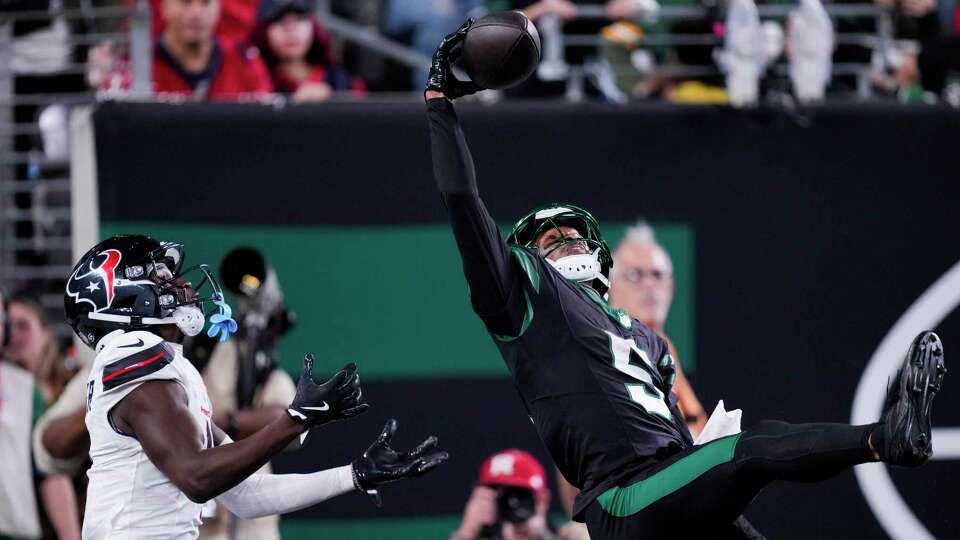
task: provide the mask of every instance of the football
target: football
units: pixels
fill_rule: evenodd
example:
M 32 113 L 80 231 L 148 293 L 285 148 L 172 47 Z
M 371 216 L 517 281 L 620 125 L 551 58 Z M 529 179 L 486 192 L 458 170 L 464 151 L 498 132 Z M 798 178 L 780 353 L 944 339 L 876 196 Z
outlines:
M 490 14 L 476 21 L 469 30 L 464 41 L 462 53 L 464 69 L 473 81 L 481 87 L 489 89 L 505 89 L 521 83 L 534 72 L 540 60 L 541 45 L 538 31 L 532 22 L 519 11 L 504 11 Z

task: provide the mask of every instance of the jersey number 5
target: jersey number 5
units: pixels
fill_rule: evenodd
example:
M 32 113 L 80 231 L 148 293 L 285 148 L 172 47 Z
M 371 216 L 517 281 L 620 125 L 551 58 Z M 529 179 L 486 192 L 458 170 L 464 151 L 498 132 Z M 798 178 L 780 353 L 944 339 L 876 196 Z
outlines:
M 637 358 L 649 367 L 655 369 L 646 352 L 640 349 L 632 339 L 626 339 L 607 331 L 610 341 L 610 346 L 615 368 L 638 382 L 640 384 L 626 384 L 627 389 L 633 400 L 639 404 L 650 414 L 659 416 L 668 420 L 673 418 L 664 398 L 664 394 L 656 387 L 650 374 L 635 361 L 631 362 L 632 358 Z

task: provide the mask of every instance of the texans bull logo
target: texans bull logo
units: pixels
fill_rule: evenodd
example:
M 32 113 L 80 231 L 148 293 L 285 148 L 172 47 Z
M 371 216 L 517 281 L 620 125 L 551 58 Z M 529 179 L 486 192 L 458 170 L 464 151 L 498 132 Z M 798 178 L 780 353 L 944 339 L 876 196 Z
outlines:
M 88 265 L 80 265 L 68 281 L 66 288 L 67 293 L 77 303 L 86 302 L 92 305 L 95 313 L 109 308 L 114 300 L 115 272 L 121 259 L 121 253 L 114 249 L 109 249 L 95 255 Z

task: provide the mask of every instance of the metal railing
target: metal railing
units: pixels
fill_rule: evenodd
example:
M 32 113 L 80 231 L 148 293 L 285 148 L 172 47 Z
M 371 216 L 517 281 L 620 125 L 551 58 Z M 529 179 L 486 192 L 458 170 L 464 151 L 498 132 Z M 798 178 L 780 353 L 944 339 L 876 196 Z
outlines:
M 0 28 L 0 148 L 0 284 L 10 290 L 24 290 L 35 296 L 48 312 L 48 321 L 62 321 L 62 286 L 72 265 L 70 189 L 68 152 L 63 146 L 68 139 L 69 122 L 65 113 L 56 121 L 43 127 L 38 122 L 41 112 L 50 107 L 69 107 L 93 103 L 97 96 L 82 83 L 86 65 L 76 60 L 87 48 L 108 40 L 129 51 L 130 56 L 139 54 L 140 70 L 135 72 L 141 87 L 149 88 L 149 69 L 150 37 L 148 4 L 143 0 L 135 8 L 116 6 L 65 8 L 55 4 L 48 10 L 5 13 Z M 29 62 L 17 59 L 19 42 L 21 49 L 25 43 L 48 44 L 66 52 L 65 56 L 56 55 L 51 69 L 32 70 Z M 24 22 L 51 22 L 24 36 L 12 37 L 13 20 Z M 70 80 L 78 82 L 75 86 L 45 91 L 46 82 Z M 54 155 L 47 153 L 50 140 L 60 140 L 60 146 Z M 23 81 L 33 81 L 31 92 L 16 91 Z M 55 324 L 58 335 L 65 337 L 70 334 L 69 327 Z M 102 26 L 110 28 L 102 31 L 78 31 Z
M 544 42 L 541 66 L 538 75 L 548 80 L 565 80 L 570 87 L 581 86 L 590 69 L 583 65 L 571 66 L 565 61 L 565 50 L 570 47 L 594 47 L 610 42 L 600 34 L 584 35 L 563 34 L 562 24 L 555 16 L 547 15 L 536 21 Z M 330 12 L 325 2 L 321 2 L 318 13 L 324 25 L 341 39 L 398 62 L 412 69 L 423 69 L 429 65 L 429 58 L 422 53 L 391 40 L 373 28 L 362 26 L 337 16 Z M 858 4 L 825 4 L 825 9 L 831 18 L 856 18 L 873 20 L 875 32 L 836 32 L 835 44 L 861 47 L 870 51 L 879 51 L 883 64 L 887 65 L 893 43 L 890 11 L 871 3 Z M 699 46 L 718 47 L 723 45 L 722 39 L 712 34 L 681 34 L 666 32 L 643 36 L 636 45 L 642 47 Z M 857 77 L 857 90 L 859 98 L 866 99 L 872 95 L 869 81 L 871 65 L 846 62 L 833 64 L 833 75 L 851 75 Z M 660 7 L 657 13 L 658 20 L 663 21 L 704 18 L 711 14 L 711 10 L 701 5 L 669 5 Z M 719 75 L 719 69 L 715 67 L 699 67 L 666 64 L 657 70 L 656 74 L 696 73 L 700 76 Z M 758 14 L 763 19 L 784 19 L 797 5 L 758 5 Z M 610 20 L 602 5 L 580 5 L 575 18 L 587 20 Z M 785 65 L 781 63 L 772 69 L 775 74 L 785 73 Z M 569 97 L 577 92 L 568 92 Z
M 570 47 L 594 47 L 610 42 L 599 34 L 585 35 L 568 35 L 561 32 L 562 25 L 555 15 L 547 15 L 538 27 L 545 42 L 539 75 L 552 80 L 566 80 L 571 87 L 583 86 L 582 79 L 586 74 L 583 66 L 570 66 L 565 59 L 565 50 Z M 862 47 L 871 51 L 879 51 L 886 65 L 893 44 L 891 16 L 888 10 L 871 3 L 858 4 L 825 4 L 824 7 L 831 19 L 846 18 L 870 19 L 874 22 L 875 32 L 836 32 L 834 38 L 836 44 Z M 711 33 L 695 34 L 672 34 L 668 32 L 642 36 L 634 45 L 639 47 L 686 46 L 721 47 L 723 39 Z M 863 100 L 872 96 L 869 82 L 871 67 L 868 63 L 848 63 L 833 63 L 832 72 L 834 76 L 851 75 L 857 78 L 857 94 Z M 707 7 L 696 5 L 670 5 L 660 7 L 656 16 L 658 21 L 666 21 L 688 19 L 701 19 L 711 16 L 712 12 Z M 796 9 L 796 5 L 775 4 L 757 6 L 758 16 L 762 19 L 783 19 Z M 610 20 L 603 6 L 588 6 L 578 6 L 576 18 L 592 20 Z M 656 70 L 655 75 L 675 75 L 683 72 L 691 66 L 666 65 Z M 691 76 L 713 76 L 721 74 L 718 67 L 698 67 L 686 71 L 697 73 Z M 773 67 L 773 74 L 784 75 L 788 70 L 782 62 Z M 606 97 L 619 101 L 625 99 L 622 95 Z M 568 96 L 577 94 L 568 90 Z

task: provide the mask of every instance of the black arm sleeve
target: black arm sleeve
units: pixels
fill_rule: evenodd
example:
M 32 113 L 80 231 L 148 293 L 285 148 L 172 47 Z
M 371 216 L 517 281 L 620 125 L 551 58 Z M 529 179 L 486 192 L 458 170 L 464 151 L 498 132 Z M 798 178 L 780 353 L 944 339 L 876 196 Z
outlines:
M 479 197 L 472 158 L 452 104 L 448 99 L 434 99 L 427 102 L 434 172 L 439 191 L 449 212 L 455 239 L 462 259 L 465 276 L 470 287 L 472 307 L 485 323 L 489 331 L 495 334 L 514 336 L 519 332 L 526 306 L 523 294 L 523 276 L 508 247 L 501 237 L 497 226 Z

